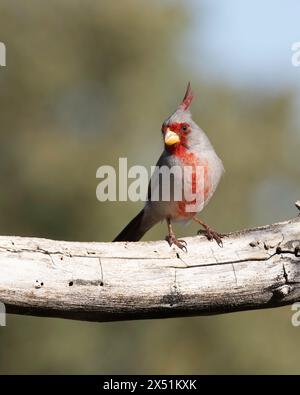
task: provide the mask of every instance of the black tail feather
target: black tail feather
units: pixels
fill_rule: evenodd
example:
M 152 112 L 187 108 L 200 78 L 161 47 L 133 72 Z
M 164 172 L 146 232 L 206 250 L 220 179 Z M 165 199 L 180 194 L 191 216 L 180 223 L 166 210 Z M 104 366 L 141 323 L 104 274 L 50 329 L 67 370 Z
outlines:
M 148 229 L 148 228 L 143 226 L 142 222 L 144 213 L 144 210 L 141 210 L 132 220 L 118 235 L 113 241 L 113 242 L 120 241 L 137 241 L 141 239 Z

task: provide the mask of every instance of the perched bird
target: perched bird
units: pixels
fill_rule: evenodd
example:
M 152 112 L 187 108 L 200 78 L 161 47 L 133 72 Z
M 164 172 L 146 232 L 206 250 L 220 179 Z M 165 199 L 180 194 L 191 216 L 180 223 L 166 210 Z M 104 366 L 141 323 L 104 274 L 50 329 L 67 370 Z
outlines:
M 187 222 L 193 219 L 204 228 L 198 232 L 206 235 L 209 240 L 215 240 L 221 247 L 223 235 L 213 230 L 205 223 L 196 217 L 197 212 L 201 211 L 208 202 L 214 193 L 224 170 L 222 162 L 216 153 L 204 131 L 193 121 L 189 108 L 193 99 L 193 94 L 189 82 L 184 98 L 174 113 L 164 121 L 161 129 L 164 142 L 164 150 L 157 163 L 157 170 L 161 169 L 165 166 L 170 169 L 174 166 L 184 171 L 173 174 L 173 187 L 168 200 L 158 199 L 153 199 L 153 188 L 163 187 L 161 179 L 157 171 L 153 174 L 149 184 L 147 200 L 144 207 L 120 233 L 113 241 L 138 241 L 151 228 L 157 223 L 163 220 L 167 220 L 168 232 L 166 239 L 170 245 L 175 244 L 180 248 L 186 250 L 186 242 L 176 238 L 172 228 L 172 222 Z M 186 182 L 191 188 L 195 199 L 187 201 L 184 194 L 180 200 L 175 199 L 173 191 L 176 184 L 182 185 Z M 186 166 L 192 170 L 187 181 L 184 170 Z M 196 201 L 201 204 L 195 205 L 195 209 L 191 209 L 191 204 Z M 198 167 L 201 171 L 197 174 Z

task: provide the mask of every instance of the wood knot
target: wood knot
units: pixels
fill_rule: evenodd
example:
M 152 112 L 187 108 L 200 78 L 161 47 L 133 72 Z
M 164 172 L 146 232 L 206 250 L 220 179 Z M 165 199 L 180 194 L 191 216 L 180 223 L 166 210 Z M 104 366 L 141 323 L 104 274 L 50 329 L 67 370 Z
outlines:
M 291 285 L 288 285 L 286 284 L 274 289 L 273 292 L 274 296 L 279 297 L 277 298 L 282 298 L 286 296 L 291 293 L 293 289 Z

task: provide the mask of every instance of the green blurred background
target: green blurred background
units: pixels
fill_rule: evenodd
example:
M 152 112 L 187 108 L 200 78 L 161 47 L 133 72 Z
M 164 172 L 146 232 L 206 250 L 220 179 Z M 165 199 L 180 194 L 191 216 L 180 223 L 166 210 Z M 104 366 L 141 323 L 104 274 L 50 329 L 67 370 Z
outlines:
M 194 119 L 206 131 L 224 162 L 226 173 L 215 196 L 203 214 L 203 218 L 217 229 L 224 232 L 280 220 L 297 215 L 292 203 L 300 198 L 299 135 L 299 68 L 292 67 L 290 45 L 300 39 L 300 34 L 288 37 L 292 24 L 283 8 L 289 7 L 290 15 L 299 15 L 299 4 L 292 0 L 284 2 L 233 1 L 124 1 L 30 0 L 26 1 L 0 0 L 0 40 L 7 46 L 7 66 L 0 69 L 0 234 L 22 235 L 81 241 L 110 241 L 139 209 L 143 203 L 101 203 L 96 200 L 96 169 L 103 164 L 117 166 L 119 157 L 129 157 L 129 164 L 154 165 L 162 149 L 160 124 L 176 107 L 184 92 L 187 81 L 191 80 L 196 96 L 192 109 Z M 170 373 L 300 373 L 300 329 L 291 325 L 291 308 L 238 313 L 220 316 L 117 323 L 92 323 L 18 316 L 8 316 L 6 328 L 0 328 L 0 373 L 129 373 L 133 374 Z M 157 225 L 144 239 L 162 239 L 166 232 L 165 225 Z M 177 235 L 193 235 L 198 228 L 177 226 Z M 275 24 L 277 36 L 271 34 Z

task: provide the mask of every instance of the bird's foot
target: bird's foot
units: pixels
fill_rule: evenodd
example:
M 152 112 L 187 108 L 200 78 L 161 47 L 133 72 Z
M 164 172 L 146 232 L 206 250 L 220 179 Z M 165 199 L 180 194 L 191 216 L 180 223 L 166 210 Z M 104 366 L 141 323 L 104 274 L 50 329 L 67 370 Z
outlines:
M 222 238 L 225 237 L 225 234 L 220 233 L 213 230 L 208 226 L 205 226 L 204 229 L 200 229 L 197 233 L 198 235 L 203 234 L 207 237 L 208 240 L 215 240 L 220 247 L 223 247 L 223 243 Z
M 166 238 L 166 240 L 169 244 L 171 247 L 173 244 L 175 245 L 179 248 L 186 252 L 187 252 L 187 248 L 186 246 L 187 244 L 185 240 L 178 240 L 175 235 L 167 235 Z

